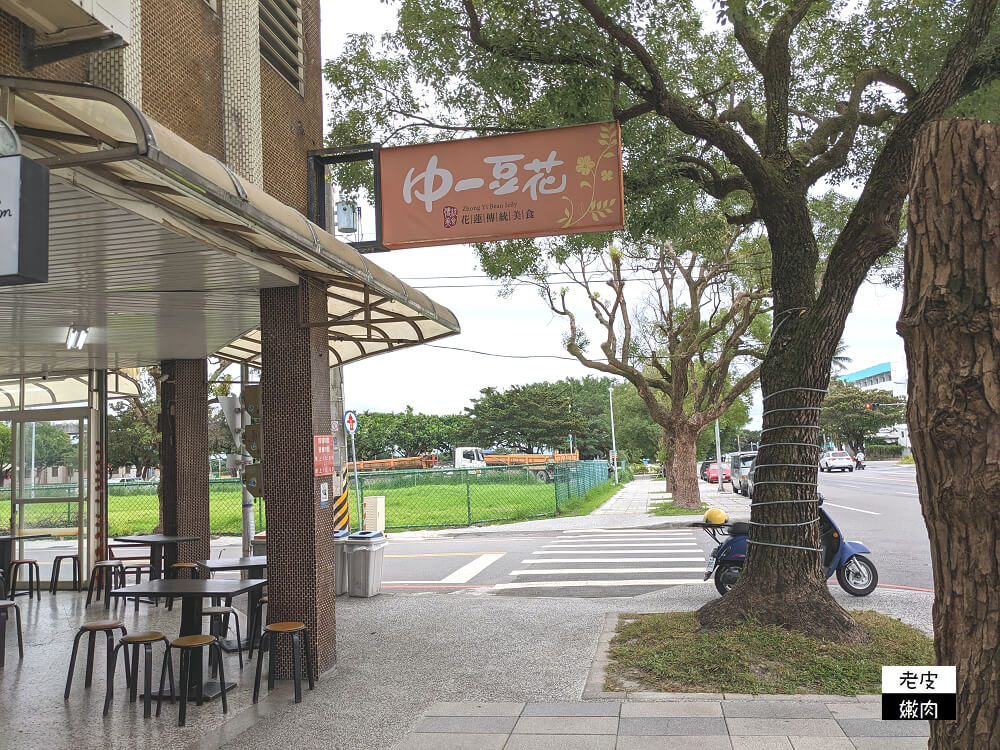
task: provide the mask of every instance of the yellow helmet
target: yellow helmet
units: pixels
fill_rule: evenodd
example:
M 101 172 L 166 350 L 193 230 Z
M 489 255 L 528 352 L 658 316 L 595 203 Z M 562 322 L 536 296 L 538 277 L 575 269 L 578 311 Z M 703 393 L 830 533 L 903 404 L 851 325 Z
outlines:
M 727 514 L 721 508 L 710 508 L 704 515 L 703 520 L 705 523 L 718 525 L 726 523 L 727 519 Z

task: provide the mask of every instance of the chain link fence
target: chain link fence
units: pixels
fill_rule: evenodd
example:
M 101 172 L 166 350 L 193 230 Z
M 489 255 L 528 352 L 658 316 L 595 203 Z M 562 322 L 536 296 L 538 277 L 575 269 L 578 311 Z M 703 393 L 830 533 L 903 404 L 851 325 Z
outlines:
M 451 469 L 412 470 L 359 473 L 360 496 L 386 496 L 386 529 L 462 526 L 493 522 L 549 517 L 572 511 L 590 489 L 609 481 L 609 463 L 599 460 L 521 466 L 505 466 L 455 470 Z M 109 533 L 111 537 L 154 532 L 160 523 L 158 482 L 117 482 L 109 484 Z M 213 535 L 241 536 L 242 487 L 238 478 L 209 480 L 210 530 Z M 27 506 L 25 528 L 71 527 L 76 525 L 76 504 L 46 503 Z M 10 488 L 0 488 L 0 531 L 10 525 Z M 74 484 L 41 486 L 35 489 L 40 496 L 76 495 Z M 256 531 L 265 530 L 264 499 L 255 501 Z M 351 524 L 357 526 L 353 476 L 350 482 Z
M 474 469 L 450 469 L 408 470 L 359 473 L 360 496 L 385 496 L 386 529 L 463 526 L 500 521 L 510 521 L 554 516 L 568 511 L 593 487 L 609 480 L 608 461 L 580 461 L 522 466 L 503 466 Z M 352 511 L 354 486 L 351 482 Z

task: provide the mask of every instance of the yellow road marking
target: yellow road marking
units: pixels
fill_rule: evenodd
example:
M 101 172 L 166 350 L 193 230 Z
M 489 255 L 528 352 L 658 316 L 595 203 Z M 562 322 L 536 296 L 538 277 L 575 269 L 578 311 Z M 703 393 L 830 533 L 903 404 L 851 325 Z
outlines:
M 486 554 L 503 554 L 505 553 L 487 552 L 452 552 L 448 553 L 425 553 L 403 554 L 386 554 L 385 558 L 413 558 L 436 557 L 463 556 L 473 556 L 477 557 Z

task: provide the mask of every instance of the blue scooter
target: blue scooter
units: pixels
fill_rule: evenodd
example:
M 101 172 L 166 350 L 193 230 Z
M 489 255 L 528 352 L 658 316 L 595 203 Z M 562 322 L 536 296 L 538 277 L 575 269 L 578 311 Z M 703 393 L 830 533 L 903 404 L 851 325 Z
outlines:
M 866 596 L 876 588 L 878 581 L 877 571 L 873 563 L 860 553 L 871 553 L 863 543 L 844 540 L 840 530 L 822 507 L 823 500 L 820 496 L 818 509 L 820 522 L 821 546 L 823 550 L 823 565 L 827 578 L 836 573 L 838 582 L 845 591 L 854 596 Z M 738 522 L 715 524 L 701 522 L 692 525 L 704 529 L 718 545 L 711 553 L 704 580 L 713 576 L 717 590 L 723 595 L 733 587 L 738 579 L 745 563 L 750 523 Z

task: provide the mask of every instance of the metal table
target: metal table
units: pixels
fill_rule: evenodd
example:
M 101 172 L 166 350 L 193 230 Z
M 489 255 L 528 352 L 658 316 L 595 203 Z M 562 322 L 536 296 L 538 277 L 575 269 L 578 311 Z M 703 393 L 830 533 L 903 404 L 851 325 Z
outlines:
M 159 534 L 150 534 L 146 535 L 138 535 L 115 537 L 113 541 L 138 545 L 145 545 L 150 547 L 150 579 L 162 579 L 165 566 L 165 547 L 173 547 L 173 557 L 176 557 L 176 545 L 183 542 L 199 541 L 200 537 L 182 536 L 175 536 Z
M 265 579 L 265 570 L 267 566 L 267 556 L 251 556 L 238 558 L 225 558 L 195 561 L 199 568 L 207 570 L 210 574 L 225 571 L 247 571 L 249 579 Z M 252 618 L 262 594 L 261 590 L 257 588 L 248 592 L 247 627 L 247 633 L 243 643 L 238 647 L 249 648 L 250 643 L 249 622 Z M 234 638 L 221 641 L 222 648 L 228 652 L 236 651 L 238 646 Z M 228 600 L 227 607 L 232 603 Z
M 261 589 L 267 583 L 267 579 L 158 579 L 135 584 L 110 591 L 112 597 L 173 597 L 182 599 L 180 631 L 181 636 L 201 634 L 203 622 L 202 610 L 204 598 L 231 598 L 241 594 Z M 192 659 L 189 690 L 193 692 L 203 679 L 204 653 L 200 659 Z M 221 694 L 222 686 L 217 682 L 205 682 L 202 687 L 203 698 L 212 699 Z M 231 689 L 236 684 L 227 682 L 225 689 Z

